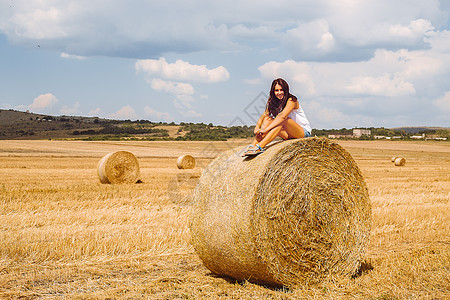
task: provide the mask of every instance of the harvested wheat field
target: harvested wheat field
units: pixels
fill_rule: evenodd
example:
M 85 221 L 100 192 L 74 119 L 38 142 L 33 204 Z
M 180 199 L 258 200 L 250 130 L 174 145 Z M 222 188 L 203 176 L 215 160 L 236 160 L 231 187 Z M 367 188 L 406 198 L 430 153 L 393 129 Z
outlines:
M 0 298 L 47 299 L 138 299 L 416 299 L 448 299 L 450 295 L 450 142 L 338 141 L 352 156 L 360 169 L 368 189 L 372 208 L 372 224 L 369 241 L 362 266 L 354 277 L 329 277 L 318 283 L 289 288 L 254 284 L 247 281 L 237 281 L 212 274 L 202 263 L 190 242 L 191 236 L 189 225 L 192 209 L 192 195 L 204 168 L 221 153 L 238 146 L 244 147 L 248 141 L 239 140 L 226 142 L 96 142 L 74 141 L 0 141 Z M 141 184 L 103 184 L 98 180 L 97 167 L 99 160 L 107 154 L 116 151 L 130 151 L 139 161 Z M 177 157 L 188 154 L 196 158 L 196 168 L 181 170 L 177 168 Z M 397 168 L 390 160 L 393 156 L 403 156 L 409 163 Z

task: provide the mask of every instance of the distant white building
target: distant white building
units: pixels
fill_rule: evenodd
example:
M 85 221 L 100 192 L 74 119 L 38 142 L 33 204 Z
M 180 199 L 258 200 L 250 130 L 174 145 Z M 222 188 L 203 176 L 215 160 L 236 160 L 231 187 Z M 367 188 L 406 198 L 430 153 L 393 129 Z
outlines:
M 434 135 L 429 135 L 431 136 L 428 136 L 424 139 L 427 140 L 439 140 L 446 141 L 447 139 L 447 137 L 442 137 Z
M 352 138 L 353 136 L 349 134 L 329 134 L 328 137 L 329 139 L 344 138 Z
M 353 129 L 353 137 L 359 138 L 360 137 L 363 135 L 367 135 L 370 136 L 371 134 L 371 130 L 365 129 Z
M 416 139 L 425 139 L 425 134 L 421 134 L 423 135 L 414 135 L 409 138 Z

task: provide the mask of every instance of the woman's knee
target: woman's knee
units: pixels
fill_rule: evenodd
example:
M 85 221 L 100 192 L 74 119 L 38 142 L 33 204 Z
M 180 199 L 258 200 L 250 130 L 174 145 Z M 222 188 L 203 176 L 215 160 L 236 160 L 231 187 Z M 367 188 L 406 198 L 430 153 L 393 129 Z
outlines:
M 261 127 L 261 128 L 265 128 L 270 124 L 272 123 L 274 119 L 268 116 L 266 116 L 263 120 Z
M 289 139 L 289 135 L 284 129 L 280 131 L 278 135 L 278 136 L 284 140 L 285 140 Z

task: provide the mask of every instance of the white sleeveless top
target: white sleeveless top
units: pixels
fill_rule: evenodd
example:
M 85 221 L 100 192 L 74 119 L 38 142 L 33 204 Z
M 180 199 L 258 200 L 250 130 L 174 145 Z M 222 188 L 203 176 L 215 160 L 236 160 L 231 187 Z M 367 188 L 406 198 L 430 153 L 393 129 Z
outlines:
M 312 130 L 309 122 L 304 111 L 300 105 L 299 103 L 299 108 L 292 110 L 288 116 L 288 117 L 292 119 L 298 124 L 310 133 L 311 133 Z

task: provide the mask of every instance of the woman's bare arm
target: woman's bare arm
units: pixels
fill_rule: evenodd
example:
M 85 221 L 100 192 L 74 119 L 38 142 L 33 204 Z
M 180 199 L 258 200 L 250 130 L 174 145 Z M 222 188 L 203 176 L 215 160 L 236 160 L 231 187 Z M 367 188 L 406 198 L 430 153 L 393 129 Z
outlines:
M 280 125 L 288 116 L 292 111 L 293 110 L 297 108 L 297 101 L 293 101 L 292 98 L 289 98 L 285 107 L 276 117 L 272 123 L 268 126 L 262 130 L 259 130 L 260 133 L 264 134 L 268 132 L 272 129 Z
M 261 128 L 263 122 L 265 118 L 269 116 L 269 114 L 268 110 L 265 110 L 265 111 L 260 117 L 257 122 L 255 126 L 254 133 L 257 134 L 257 133 Z

